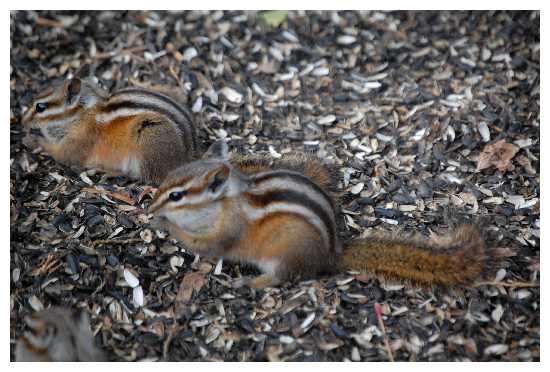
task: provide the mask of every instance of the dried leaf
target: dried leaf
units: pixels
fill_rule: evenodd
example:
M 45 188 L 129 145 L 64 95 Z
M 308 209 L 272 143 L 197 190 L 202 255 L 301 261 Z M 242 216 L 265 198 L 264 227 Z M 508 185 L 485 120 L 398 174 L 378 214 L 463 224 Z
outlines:
M 519 148 L 512 144 L 506 143 L 504 139 L 503 139 L 492 144 L 486 145 L 483 151 L 479 156 L 477 165 L 476 172 L 489 167 L 494 166 L 503 173 L 507 168 L 511 160 L 515 155 L 518 152 Z
M 83 188 L 82 191 L 89 193 L 102 195 L 111 197 L 111 198 L 119 200 L 124 202 L 130 205 L 134 205 L 134 199 L 129 196 L 126 194 L 118 192 L 113 192 L 109 191 L 99 188 Z
M 188 302 L 191 298 L 194 291 L 199 292 L 206 282 L 205 276 L 198 272 L 192 272 L 184 277 L 181 282 L 181 285 L 179 289 L 176 297 L 176 301 L 183 302 Z

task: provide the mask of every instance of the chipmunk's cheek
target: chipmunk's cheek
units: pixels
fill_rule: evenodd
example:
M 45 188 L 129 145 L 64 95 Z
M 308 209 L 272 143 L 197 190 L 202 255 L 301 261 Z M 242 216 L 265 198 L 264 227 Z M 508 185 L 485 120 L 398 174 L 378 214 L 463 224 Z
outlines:
M 47 134 L 47 136 L 44 135 L 43 138 L 48 141 L 54 143 L 60 142 L 66 136 L 67 132 L 67 128 L 66 128 L 62 126 L 49 126 L 46 128 Z

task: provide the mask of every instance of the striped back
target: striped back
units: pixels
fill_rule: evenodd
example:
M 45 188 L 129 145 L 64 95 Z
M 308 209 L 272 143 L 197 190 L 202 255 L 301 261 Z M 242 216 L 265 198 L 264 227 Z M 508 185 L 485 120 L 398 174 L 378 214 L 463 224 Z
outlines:
M 299 173 L 288 170 L 278 170 L 258 173 L 250 176 L 252 183 L 251 187 L 243 194 L 246 204 L 244 210 L 250 220 L 260 220 L 271 214 L 284 213 L 298 215 L 306 220 L 317 229 L 320 235 L 331 249 L 336 249 L 336 226 L 334 205 L 330 197 L 317 185 L 308 178 Z
M 108 123 L 115 119 L 147 113 L 151 113 L 163 115 L 168 121 L 172 123 L 182 138 L 188 155 L 193 155 L 197 149 L 196 134 L 191 117 L 188 111 L 172 98 L 165 94 L 147 89 L 130 87 L 120 90 L 112 94 L 108 101 L 100 108 L 96 116 L 96 120 L 100 123 Z

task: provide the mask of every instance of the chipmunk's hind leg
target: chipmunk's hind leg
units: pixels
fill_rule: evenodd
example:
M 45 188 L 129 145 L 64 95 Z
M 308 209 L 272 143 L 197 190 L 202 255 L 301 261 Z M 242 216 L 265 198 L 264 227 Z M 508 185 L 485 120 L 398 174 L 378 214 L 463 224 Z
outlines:
M 136 126 L 135 134 L 138 148 L 138 153 L 141 154 L 141 174 L 143 179 L 154 184 L 160 184 L 169 172 L 178 166 L 184 164 L 189 158 L 181 138 L 174 127 L 162 117 L 152 115 L 143 119 Z
M 256 244 L 264 245 L 256 250 L 263 253 L 259 256 L 251 257 L 251 262 L 255 262 L 264 275 L 258 278 L 254 283 L 258 287 L 266 283 L 273 285 L 290 281 L 297 278 L 304 279 L 310 279 L 323 272 L 328 271 L 333 263 L 330 249 L 318 230 L 307 221 L 292 214 L 281 213 L 263 221 L 261 232 L 254 240 Z
M 314 278 L 320 274 L 330 272 L 333 260 L 330 259 L 330 255 L 324 252 L 320 244 L 315 244 L 316 242 L 309 241 L 307 242 L 300 242 L 300 246 L 296 247 L 288 251 L 282 258 L 280 266 L 276 276 L 282 280 L 288 280 L 297 278 L 302 279 L 310 279 Z
M 323 253 L 323 246 L 321 240 L 317 240 L 313 237 L 306 241 L 298 241 L 288 247 L 288 248 L 277 261 L 272 261 L 259 265 L 264 274 L 254 279 L 250 285 L 251 287 L 260 288 L 266 286 L 273 286 L 296 279 L 309 279 L 313 278 L 319 274 L 330 271 L 332 260 L 329 259 L 328 255 Z

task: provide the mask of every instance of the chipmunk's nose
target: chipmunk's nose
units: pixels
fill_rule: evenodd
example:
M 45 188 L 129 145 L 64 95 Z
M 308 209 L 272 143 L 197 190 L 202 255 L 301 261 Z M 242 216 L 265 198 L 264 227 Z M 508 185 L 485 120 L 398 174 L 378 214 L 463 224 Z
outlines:
M 166 229 L 166 224 L 168 221 L 168 219 L 164 216 L 160 216 L 156 214 L 154 214 L 154 218 L 149 222 L 149 227 L 153 228 L 154 229 L 162 230 Z

